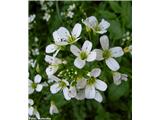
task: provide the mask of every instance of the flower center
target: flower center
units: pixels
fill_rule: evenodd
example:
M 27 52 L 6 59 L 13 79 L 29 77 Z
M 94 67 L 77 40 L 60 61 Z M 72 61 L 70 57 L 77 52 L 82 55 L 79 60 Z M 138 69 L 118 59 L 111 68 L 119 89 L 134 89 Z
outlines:
M 32 88 L 35 89 L 37 85 L 36 83 L 32 83 Z
M 103 53 L 103 57 L 104 59 L 108 59 L 111 55 L 110 51 L 108 50 L 104 50 Z
M 68 39 L 68 43 L 71 44 L 75 42 L 76 38 L 73 36 L 69 36 Z
M 92 77 L 87 80 L 87 84 L 91 85 L 95 83 L 96 79 L 93 77 Z
M 99 26 L 98 25 L 98 24 L 94 27 L 95 31 L 100 31 L 101 30 Z
M 59 87 L 63 87 L 62 88 L 66 87 L 66 83 L 62 81 L 61 81 L 59 85 Z
M 83 61 L 84 60 L 87 58 L 87 53 L 83 51 L 80 53 L 80 57 Z

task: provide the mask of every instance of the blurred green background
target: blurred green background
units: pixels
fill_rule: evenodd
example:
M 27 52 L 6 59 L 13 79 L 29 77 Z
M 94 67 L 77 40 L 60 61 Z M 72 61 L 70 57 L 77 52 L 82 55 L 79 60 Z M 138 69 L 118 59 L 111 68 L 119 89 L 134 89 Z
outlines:
M 124 48 L 132 44 L 132 40 L 131 36 L 132 32 L 132 2 L 128 1 L 117 1 L 113 2 L 105 1 L 84 1 L 86 2 L 78 1 L 77 2 L 71 1 L 67 1 L 65 2 L 61 1 L 57 2 L 53 1 L 46 2 L 33 1 L 29 1 L 29 16 L 35 14 L 35 20 L 29 23 L 29 78 L 33 80 L 34 76 L 38 73 L 43 77 L 42 81 L 47 81 L 47 76 L 45 70 L 48 64 L 44 61 L 45 53 L 45 48 L 48 44 L 53 43 L 53 39 L 52 34 L 57 28 L 63 26 L 71 30 L 74 25 L 78 22 L 82 24 L 81 20 L 87 17 L 92 16 L 96 16 L 99 21 L 103 18 L 111 24 L 108 30 L 107 34 L 110 40 L 111 46 L 120 46 Z M 104 69 L 109 69 L 105 66 L 102 70 L 102 74 L 100 78 L 106 81 L 108 85 L 108 89 L 102 94 L 104 99 L 102 103 L 99 103 L 94 100 L 86 100 L 80 101 L 73 99 L 69 101 L 66 101 L 61 93 L 55 95 L 51 95 L 49 88 L 45 88 L 39 93 L 34 93 L 28 97 L 32 98 L 42 118 L 51 118 L 54 120 L 132 120 L 132 57 L 130 53 L 125 53 L 123 57 L 117 59 L 121 67 L 119 71 L 122 73 L 126 73 L 129 77 L 127 82 L 122 82 L 122 84 L 118 86 L 113 84 L 112 74 Z M 59 114 L 54 114 L 52 117 L 49 113 L 50 101 L 53 99 L 60 112 Z M 72 18 L 67 16 L 67 12 L 68 6 L 74 4 L 75 4 L 76 8 L 72 11 L 74 14 Z M 85 26 L 83 25 L 82 37 L 87 39 L 88 35 L 85 34 Z M 82 43 L 86 40 L 83 39 L 78 42 Z M 99 40 L 100 34 L 97 39 Z M 46 20 L 48 16 L 49 20 Z M 34 65 L 34 60 L 36 62 Z

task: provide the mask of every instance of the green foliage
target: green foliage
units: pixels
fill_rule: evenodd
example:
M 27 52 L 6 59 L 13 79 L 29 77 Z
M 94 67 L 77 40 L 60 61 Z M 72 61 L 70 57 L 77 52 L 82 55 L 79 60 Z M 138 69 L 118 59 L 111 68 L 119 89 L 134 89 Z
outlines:
M 29 59 L 37 60 L 36 61 L 35 67 L 29 66 L 29 79 L 33 80 L 36 74 L 40 74 L 42 77 L 42 83 L 48 80 L 45 70 L 48 64 L 44 61 L 45 53 L 45 48 L 48 44 L 53 43 L 53 39 L 52 34 L 56 29 L 62 26 L 66 27 L 70 30 L 73 28 L 74 24 L 78 22 L 81 23 L 83 27 L 82 32 L 82 38 L 86 38 L 78 41 L 82 44 L 85 40 L 90 38 L 89 37 L 84 28 L 86 27 L 82 23 L 81 20 L 93 15 L 97 17 L 98 21 L 99 21 L 103 18 L 110 22 L 110 26 L 107 33 L 110 40 L 111 46 L 120 46 L 124 48 L 133 42 L 130 40 L 121 45 L 124 34 L 128 31 L 132 34 L 132 3 L 128 1 L 129 2 L 115 2 L 95 1 L 79 2 L 67 1 L 65 2 L 61 1 L 59 2 L 53 1 L 53 4 L 50 8 L 48 4 L 48 9 L 51 10 L 50 14 L 51 16 L 48 22 L 42 19 L 45 13 L 45 11 L 41 9 L 40 1 L 29 1 L 29 15 L 36 14 L 35 22 L 32 27 L 29 31 Z M 112 73 L 108 69 L 106 65 L 104 67 L 104 61 L 98 62 L 94 62 L 93 64 L 89 64 L 83 69 L 92 68 L 99 66 L 102 68 L 102 72 L 99 78 L 103 80 L 107 83 L 108 87 L 103 96 L 103 102 L 99 103 L 94 100 L 87 100 L 79 101 L 75 99 L 70 101 L 66 101 L 61 93 L 54 95 L 51 94 L 49 88 L 44 88 L 42 93 L 34 93 L 28 97 L 33 99 L 35 104 L 42 118 L 52 118 L 52 120 L 131 120 L 132 90 L 132 59 L 131 54 L 127 53 L 121 58 L 117 59 L 121 67 L 119 72 L 128 74 L 129 78 L 127 82 L 123 81 L 121 85 L 117 86 L 113 83 Z M 73 2 L 76 6 L 73 18 L 69 18 L 61 15 L 61 12 L 66 12 L 69 5 L 73 4 Z M 53 100 L 60 112 L 59 114 L 54 114 L 52 117 L 49 113 L 50 101 Z M 91 39 L 93 43 L 93 46 L 98 46 L 96 47 L 100 49 L 99 40 L 100 35 L 95 35 L 91 32 Z M 39 55 L 32 55 L 32 49 L 39 48 Z M 69 48 L 67 48 L 63 55 L 67 56 L 68 54 Z M 39 38 L 38 42 L 35 42 L 35 37 Z M 81 74 L 86 74 L 83 70 Z M 71 67 L 70 62 L 68 67 Z M 46 5 L 49 2 L 45 2 Z

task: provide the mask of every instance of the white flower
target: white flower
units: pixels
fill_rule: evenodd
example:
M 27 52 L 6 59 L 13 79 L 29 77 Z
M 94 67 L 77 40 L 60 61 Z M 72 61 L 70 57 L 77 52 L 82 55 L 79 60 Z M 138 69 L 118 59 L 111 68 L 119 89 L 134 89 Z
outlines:
M 28 20 L 30 24 L 32 22 L 33 22 L 36 16 L 37 15 L 34 14 L 30 15 Z
M 128 45 L 130 46 L 124 48 L 124 52 L 127 53 L 129 52 L 132 56 L 132 45 Z
M 32 50 L 32 53 L 34 56 L 39 55 L 39 50 L 40 49 L 36 48 Z
M 52 100 L 49 112 L 52 116 L 54 113 L 59 113 L 59 111 L 53 101 Z
M 70 100 L 71 98 L 69 95 L 69 90 L 67 86 L 69 86 L 69 82 L 65 80 L 62 80 L 58 78 L 56 78 L 58 82 L 54 83 L 50 88 L 51 93 L 54 94 L 55 94 L 61 90 L 63 90 L 63 93 L 66 100 Z
M 41 82 L 42 77 L 38 74 L 34 77 L 34 82 L 30 80 L 29 81 L 29 85 L 28 83 L 29 87 L 29 92 L 28 90 L 29 94 L 31 94 L 36 90 L 38 92 L 40 92 L 42 90 L 43 86 L 40 82 Z
M 58 69 L 60 64 L 61 64 L 64 62 L 60 59 L 52 56 L 46 55 L 45 57 L 45 61 L 49 63 L 50 64 L 46 69 L 46 74 L 49 76 L 54 74 Z
M 33 66 L 31 67 L 34 68 L 36 64 L 36 60 L 30 59 L 29 61 L 29 65 Z
M 35 115 L 37 119 L 40 119 L 40 115 L 37 109 L 35 108 L 34 107 L 33 115 Z
M 103 34 L 107 32 L 107 27 L 108 29 L 110 25 L 111 24 L 106 21 L 107 20 L 102 19 L 100 23 L 98 25 L 98 21 L 95 16 L 91 16 L 87 18 L 85 19 L 87 20 L 82 20 L 82 21 L 86 26 L 87 28 L 91 29 L 95 32 L 101 34 Z
M 70 11 L 74 10 L 76 6 L 74 5 L 76 4 L 69 5 L 69 8 L 66 10 Z
M 122 81 L 122 80 L 127 81 L 128 79 L 128 75 L 126 74 L 122 74 L 118 72 L 113 72 L 113 81 L 115 85 L 120 85 Z
M 100 74 L 101 73 L 101 69 L 97 68 L 95 68 L 90 72 L 89 76 L 90 74 L 90 78 L 87 80 L 87 84 L 85 90 L 85 97 L 88 99 L 94 99 L 98 101 L 99 102 L 103 101 L 102 100 L 102 98 L 101 94 L 96 90 L 105 91 L 107 88 L 107 84 L 101 80 L 97 79 L 97 78 Z
M 67 17 L 72 18 L 73 18 L 74 12 L 70 11 L 68 11 L 67 16 Z
M 28 102 L 29 106 L 28 111 L 28 113 L 31 117 L 33 114 L 34 108 L 32 106 L 34 103 L 35 102 L 31 99 L 29 99 Z
M 121 47 L 117 47 L 109 48 L 109 40 L 107 36 L 105 35 L 104 35 L 100 37 L 100 43 L 102 47 L 103 50 L 97 49 L 95 49 L 95 50 L 97 54 L 96 60 L 100 60 L 98 61 L 105 59 L 106 65 L 113 71 L 117 71 L 120 67 L 119 63 L 113 58 L 121 57 L 124 53 Z
M 81 33 L 82 28 L 81 24 L 78 23 L 76 24 L 75 25 L 70 35 L 70 32 L 64 27 L 60 27 L 57 31 L 53 32 L 53 37 L 56 45 L 64 45 L 71 44 L 75 42 L 80 39 L 79 37 Z
M 92 43 L 90 41 L 86 40 L 83 45 L 81 50 L 77 47 L 75 45 L 71 45 L 70 49 L 73 54 L 77 57 L 74 62 L 74 64 L 77 68 L 81 69 L 85 66 L 86 62 L 86 61 L 90 62 L 95 60 L 96 58 L 96 52 L 92 51 L 91 52 L 92 47 Z
M 29 105 L 28 112 L 29 116 L 33 116 L 34 115 L 38 118 L 36 119 L 40 119 L 40 115 L 38 111 L 36 110 L 38 109 L 33 107 L 34 101 L 31 99 L 28 100 Z
M 46 12 L 44 16 L 43 15 L 43 20 L 46 20 L 48 22 L 51 16 L 50 14 Z

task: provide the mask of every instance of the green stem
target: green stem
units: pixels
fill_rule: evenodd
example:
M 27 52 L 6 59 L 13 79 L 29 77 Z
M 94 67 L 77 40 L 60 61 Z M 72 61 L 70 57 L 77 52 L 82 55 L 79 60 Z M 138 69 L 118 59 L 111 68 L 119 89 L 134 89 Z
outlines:
M 56 9 L 58 17 L 60 21 L 61 22 L 62 22 L 59 9 L 58 1 L 56 1 Z

